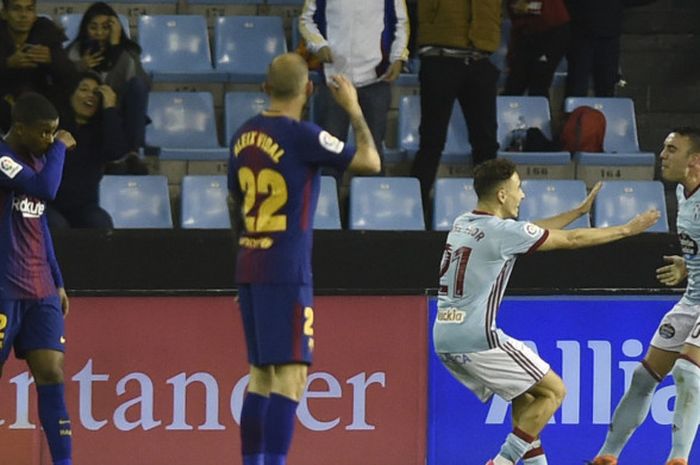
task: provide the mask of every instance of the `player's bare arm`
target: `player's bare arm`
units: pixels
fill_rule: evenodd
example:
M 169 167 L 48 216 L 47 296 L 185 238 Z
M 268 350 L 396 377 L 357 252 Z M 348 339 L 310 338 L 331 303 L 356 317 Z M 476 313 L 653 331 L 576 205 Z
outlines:
M 556 229 L 550 230 L 547 238 L 543 244 L 539 247 L 538 251 L 543 251 L 559 249 L 574 249 L 604 244 L 642 233 L 657 222 L 660 216 L 660 212 L 655 209 L 650 209 L 643 213 L 637 215 L 627 223 L 623 225 L 604 228 L 583 228 L 565 231 Z
M 545 229 L 561 229 L 582 216 L 589 213 L 596 197 L 602 186 L 602 184 L 599 180 L 594 186 L 583 202 L 573 209 L 552 217 L 539 220 L 533 223 Z
M 331 76 L 331 84 L 329 88 L 336 102 L 348 113 L 352 127 L 355 133 L 357 148 L 354 156 L 348 168 L 354 172 L 364 174 L 371 174 L 378 173 L 381 168 L 381 161 L 372 136 L 363 114 L 357 98 L 357 91 L 350 81 L 345 77 L 341 75 Z
M 683 282 L 688 275 L 688 273 L 685 261 L 682 256 L 664 256 L 663 259 L 668 264 L 658 268 L 656 271 L 657 280 L 661 283 L 667 286 L 675 286 Z

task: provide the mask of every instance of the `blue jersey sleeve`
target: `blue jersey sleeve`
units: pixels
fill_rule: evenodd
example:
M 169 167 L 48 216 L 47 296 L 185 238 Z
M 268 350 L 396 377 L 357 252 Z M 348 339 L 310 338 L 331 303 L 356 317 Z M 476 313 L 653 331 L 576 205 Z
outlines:
M 57 288 L 63 288 L 64 284 L 61 272 L 56 258 L 51 235 L 48 226 L 48 222 L 45 215 L 43 215 L 41 221 L 42 229 L 45 245 L 47 260 L 50 267 L 51 273 Z
M 55 141 L 48 149 L 46 155 L 46 162 L 42 170 L 38 172 L 22 161 L 11 155 L 0 153 L 0 187 L 26 194 L 42 200 L 54 200 L 61 181 L 66 149 L 65 145 L 59 141 Z
M 352 160 L 354 153 L 345 143 L 313 123 L 303 122 L 301 125 L 301 138 L 303 149 L 300 154 L 301 158 L 307 162 L 314 165 L 333 168 L 337 170 L 341 173 L 345 171 Z

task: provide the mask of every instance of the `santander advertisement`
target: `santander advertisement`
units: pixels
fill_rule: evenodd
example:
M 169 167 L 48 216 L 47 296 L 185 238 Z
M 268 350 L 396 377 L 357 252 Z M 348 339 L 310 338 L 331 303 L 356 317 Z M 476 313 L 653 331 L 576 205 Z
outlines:
M 66 392 L 73 428 L 75 465 L 143 465 L 240 464 L 239 418 L 248 377 L 244 338 L 237 307 L 232 297 L 116 297 L 112 298 L 73 298 L 67 323 Z M 298 409 L 296 431 L 289 462 L 308 465 L 374 465 L 423 465 L 425 460 L 427 340 L 426 297 L 316 297 L 315 302 L 315 363 L 311 369 L 307 392 Z M 0 447 L 3 465 L 49 465 L 51 461 L 36 414 L 36 393 L 25 363 L 11 358 L 6 365 L 0 384 Z

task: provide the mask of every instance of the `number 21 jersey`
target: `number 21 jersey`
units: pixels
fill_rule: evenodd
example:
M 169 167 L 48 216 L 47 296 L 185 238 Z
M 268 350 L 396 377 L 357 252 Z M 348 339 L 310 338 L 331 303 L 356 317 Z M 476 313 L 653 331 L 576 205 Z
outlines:
M 531 223 L 499 218 L 490 214 L 476 211 L 464 214 L 457 218 L 448 236 L 441 263 L 437 315 L 433 328 L 435 350 L 440 353 L 466 353 L 487 350 L 497 347 L 506 336 L 495 326 L 496 315 L 516 259 L 518 255 L 534 251 L 546 240 L 549 232 Z

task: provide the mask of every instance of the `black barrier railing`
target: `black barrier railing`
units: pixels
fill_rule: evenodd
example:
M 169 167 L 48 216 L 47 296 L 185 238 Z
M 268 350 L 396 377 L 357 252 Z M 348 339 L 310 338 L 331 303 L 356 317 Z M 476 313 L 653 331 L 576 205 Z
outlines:
M 235 242 L 232 232 L 223 230 L 126 230 L 104 231 L 69 230 L 54 232 L 54 243 L 67 287 L 73 295 L 193 295 L 234 294 Z M 413 295 L 434 294 L 437 283 L 437 271 L 446 232 L 316 231 L 314 241 L 314 285 L 318 295 Z M 655 277 L 654 270 L 663 264 L 662 255 L 679 254 L 678 240 L 673 235 L 648 233 L 603 246 L 579 250 L 536 253 L 519 258 L 512 274 L 508 290 L 508 295 L 602 294 L 674 294 L 680 290 L 661 288 Z

